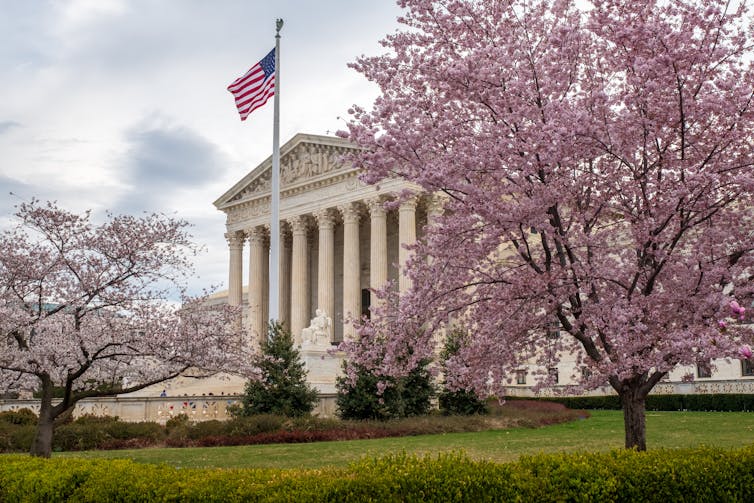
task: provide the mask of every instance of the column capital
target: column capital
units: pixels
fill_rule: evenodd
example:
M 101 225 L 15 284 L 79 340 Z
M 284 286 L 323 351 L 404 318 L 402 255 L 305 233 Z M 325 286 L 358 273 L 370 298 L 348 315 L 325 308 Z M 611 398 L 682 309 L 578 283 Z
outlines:
M 413 212 L 416 210 L 418 202 L 418 196 L 414 195 L 402 200 L 401 201 L 399 207 L 399 211 L 409 211 Z
M 292 230 L 292 234 L 306 234 L 308 230 L 309 223 L 307 218 L 303 215 L 296 215 L 288 219 L 288 222 Z
M 372 217 L 384 217 L 387 213 L 384 207 L 384 199 L 378 196 L 376 197 L 370 198 L 365 201 L 367 205 L 369 212 Z
M 334 228 L 334 219 L 335 215 L 333 213 L 328 207 L 324 209 L 320 209 L 313 213 L 315 219 L 320 229 L 330 229 Z
M 225 237 L 230 249 L 242 249 L 244 244 L 244 236 L 242 232 L 237 231 L 235 232 L 229 232 L 224 234 Z
M 245 230 L 246 237 L 250 243 L 263 243 L 267 235 L 266 229 L 262 226 L 258 226 Z
M 341 213 L 344 223 L 359 223 L 361 216 L 361 210 L 359 205 L 355 202 L 351 202 L 338 206 L 338 211 Z

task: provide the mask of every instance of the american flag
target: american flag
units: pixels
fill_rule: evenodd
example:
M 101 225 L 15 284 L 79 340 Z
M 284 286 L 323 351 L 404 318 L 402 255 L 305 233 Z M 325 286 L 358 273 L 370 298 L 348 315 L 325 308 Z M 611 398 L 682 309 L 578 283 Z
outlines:
M 241 120 L 244 121 L 251 112 L 265 104 L 271 96 L 275 95 L 275 50 L 273 49 L 266 56 L 243 75 L 230 84 L 227 89 L 234 95 L 237 107 Z

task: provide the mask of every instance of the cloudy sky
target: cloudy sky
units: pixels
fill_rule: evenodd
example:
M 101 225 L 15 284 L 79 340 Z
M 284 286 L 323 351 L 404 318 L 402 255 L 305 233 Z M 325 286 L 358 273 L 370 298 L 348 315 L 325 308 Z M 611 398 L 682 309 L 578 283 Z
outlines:
M 271 153 L 272 100 L 242 124 L 226 86 L 274 47 L 275 18 L 284 18 L 281 48 L 281 144 L 297 133 L 331 134 L 341 128 L 350 104 L 370 105 L 378 90 L 346 65 L 360 54 L 380 54 L 379 40 L 396 29 L 400 9 L 390 0 L 157 0 L 0 0 L 0 227 L 7 227 L 16 204 L 33 198 L 50 199 L 73 211 L 93 210 L 96 216 L 108 211 L 136 214 L 153 210 L 185 218 L 194 224 L 194 239 L 208 248 L 196 262 L 197 276 L 189 286 L 195 294 L 208 285 L 227 286 L 227 246 L 224 240 L 224 217 L 211 203 Z

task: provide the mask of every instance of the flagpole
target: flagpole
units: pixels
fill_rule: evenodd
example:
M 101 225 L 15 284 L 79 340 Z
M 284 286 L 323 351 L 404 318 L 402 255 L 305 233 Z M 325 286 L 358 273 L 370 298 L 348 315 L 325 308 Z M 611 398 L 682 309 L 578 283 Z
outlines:
M 280 160 L 279 137 L 279 114 L 280 92 L 280 31 L 283 25 L 283 19 L 276 19 L 275 50 L 275 82 L 274 105 L 273 134 L 272 177 L 271 190 L 271 214 L 270 237 L 269 294 L 269 316 L 271 323 L 279 320 L 279 270 L 280 230 L 279 210 L 280 202 Z

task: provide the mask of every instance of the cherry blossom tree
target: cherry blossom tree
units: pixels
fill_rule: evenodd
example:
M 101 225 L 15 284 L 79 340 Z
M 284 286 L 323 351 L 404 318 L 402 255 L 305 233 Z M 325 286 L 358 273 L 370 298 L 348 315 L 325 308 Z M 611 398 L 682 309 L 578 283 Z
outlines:
M 171 378 L 191 368 L 213 371 L 222 370 L 250 376 L 246 346 L 243 342 L 237 312 L 227 306 L 211 306 L 199 298 L 184 297 L 180 305 L 165 301 L 171 293 L 181 292 L 181 279 L 191 271 L 190 258 L 198 249 L 189 240 L 186 222 L 156 214 L 139 217 L 109 215 L 106 222 L 99 225 L 92 224 L 89 213 L 73 214 L 52 203 L 33 201 L 18 206 L 18 225 L 0 236 L 0 386 L 6 391 L 17 389 L 37 390 L 41 397 L 38 427 L 31 451 L 32 455 L 49 457 L 55 425 L 70 415 L 78 400 L 135 391 Z M 52 399 L 55 391 L 62 394 L 59 401 Z
M 752 335 L 736 323 L 752 300 L 754 153 L 754 79 L 751 14 L 746 1 L 706 0 L 593 0 L 589 3 L 560 0 L 401 0 L 405 28 L 385 38 L 386 55 L 359 58 L 353 66 L 382 89 L 371 111 L 354 106 L 348 131 L 340 133 L 364 148 L 353 160 L 366 169 L 365 180 L 373 184 L 390 177 L 408 180 L 443 198 L 444 215 L 428 227 L 408 268 L 414 287 L 378 319 L 361 330 L 362 340 L 352 344 L 352 358 L 398 375 L 435 351 L 435 332 L 450 322 L 468 329 L 470 336 L 448 366 L 458 369 L 449 375 L 460 389 L 470 384 L 479 393 L 501 394 L 519 366 L 533 359 L 544 369 L 555 366 L 563 354 L 574 353 L 587 371 L 574 376 L 580 391 L 609 384 L 619 395 L 624 409 L 626 447 L 646 448 L 644 406 L 648 392 L 676 366 L 736 357 Z M 540 386 L 553 384 L 545 371 L 538 377 Z M 560 337 L 552 337 L 551 326 L 559 326 Z

